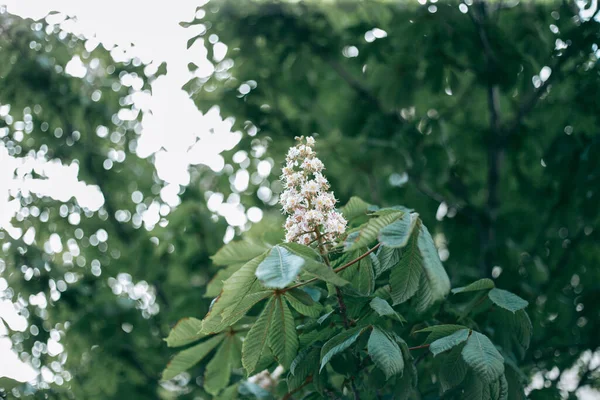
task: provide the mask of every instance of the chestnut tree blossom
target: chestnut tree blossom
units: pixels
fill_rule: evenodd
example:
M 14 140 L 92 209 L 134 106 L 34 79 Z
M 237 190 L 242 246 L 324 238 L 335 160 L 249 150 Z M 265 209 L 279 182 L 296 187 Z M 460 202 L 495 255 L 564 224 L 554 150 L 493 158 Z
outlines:
M 288 151 L 281 178 L 285 189 L 279 198 L 284 212 L 288 215 L 285 225 L 286 231 L 286 241 L 308 245 L 322 237 L 325 242 L 334 243 L 345 231 L 347 222 L 341 214 L 335 210 L 336 199 L 330 189 L 329 183 L 322 173 L 324 166 L 314 151 L 315 141 L 313 137 L 296 137 L 298 143 Z

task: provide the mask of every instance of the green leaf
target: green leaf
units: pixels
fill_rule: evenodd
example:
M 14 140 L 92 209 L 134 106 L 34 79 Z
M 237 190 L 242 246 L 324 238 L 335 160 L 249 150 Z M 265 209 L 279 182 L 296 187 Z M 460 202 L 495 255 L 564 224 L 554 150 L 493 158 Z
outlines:
M 249 376 L 253 374 L 268 341 L 268 335 L 275 313 L 275 301 L 273 296 L 266 305 L 259 317 L 250 330 L 244 340 L 242 350 L 242 363 Z
M 298 338 L 293 317 L 283 297 L 279 295 L 274 297 L 275 305 L 275 310 L 269 334 L 269 345 L 276 359 L 284 368 L 288 368 L 297 354 L 298 346 Z
M 244 265 L 242 264 L 233 264 L 219 270 L 217 272 L 212 278 L 209 282 L 206 287 L 206 292 L 203 297 L 212 298 L 218 296 L 221 291 L 223 287 L 223 282 L 233 275 L 237 271 Z
M 505 309 L 514 313 L 527 307 L 529 302 L 512 293 L 505 290 L 494 288 L 488 294 L 488 296 L 493 303 Z
M 319 349 L 314 347 L 310 348 L 307 348 L 300 352 L 296 358 L 295 358 L 290 367 L 290 373 L 287 379 L 289 392 L 290 391 L 294 390 L 303 384 L 312 371 L 319 366 Z
M 325 343 L 321 350 L 321 361 L 320 372 L 333 356 L 340 353 L 350 347 L 359 337 L 367 327 L 355 327 L 350 329 L 346 330 L 335 336 Z
M 416 293 L 419 288 L 420 279 L 424 269 L 423 259 L 419 250 L 418 241 L 419 234 L 415 230 L 412 234 L 406 246 L 402 251 L 399 262 L 391 271 L 389 280 L 391 297 L 394 305 L 400 304 L 408 300 Z
M 349 200 L 344 207 L 343 206 L 340 210 L 345 218 L 349 221 L 355 218 L 366 215 L 370 205 L 358 197 L 354 196 L 349 199 Z
M 424 342 L 424 344 L 431 343 L 436 340 L 443 337 L 450 335 L 459 330 L 468 329 L 468 328 L 462 325 L 445 324 L 443 325 L 437 325 L 428 327 L 414 332 L 415 333 L 425 333 L 429 332 L 430 333 Z
M 376 277 L 378 277 L 387 271 L 396 267 L 400 261 L 401 254 L 401 250 L 398 249 L 381 246 L 377 253 L 377 257 L 379 261 L 378 265 L 374 264 L 374 267 L 377 265 L 377 268 L 374 268 L 374 272 Z
M 202 321 L 195 318 L 183 318 L 174 326 L 165 340 L 169 347 L 174 347 L 183 346 L 193 342 L 205 336 L 205 335 L 201 333 L 202 325 Z
M 211 360 L 206 367 L 204 378 L 204 389 L 210 394 L 215 395 L 217 394 L 228 385 L 230 379 L 232 367 L 232 360 L 234 353 L 235 345 L 234 341 L 238 339 L 233 336 L 229 335 L 220 346 L 215 355 Z
M 452 289 L 453 294 L 484 290 L 493 289 L 495 286 L 494 282 L 489 278 L 485 278 L 476 281 L 466 286 Z
M 319 317 L 323 309 L 322 305 L 319 303 L 314 301 L 307 293 L 302 290 L 298 289 L 293 289 L 286 292 L 285 295 L 286 299 L 293 308 L 300 313 L 307 316 L 315 318 Z
M 180 352 L 173 357 L 163 372 L 162 376 L 162 380 L 169 380 L 198 363 L 207 355 L 224 339 L 224 335 L 217 335 L 205 341 Z
M 253 259 L 247 263 L 224 282 L 223 289 L 212 305 L 208 313 L 203 320 L 202 333 L 214 333 L 219 332 L 236 322 L 245 315 L 245 314 L 253 305 L 269 296 L 273 292 L 264 290 L 256 278 L 255 273 L 257 267 L 264 257 L 263 255 Z
M 242 240 L 240 241 L 233 241 L 226 244 L 214 254 L 211 258 L 214 264 L 219 265 L 243 264 L 256 257 L 264 253 L 269 248 L 265 245 L 256 241 Z
M 257 277 L 265 287 L 274 288 L 284 288 L 296 278 L 305 263 L 304 258 L 294 254 L 284 247 L 278 245 L 273 247 L 269 253 L 265 258 L 258 266 L 255 273 Z
M 458 345 L 447 353 L 441 356 L 440 369 L 438 374 L 441 386 L 443 391 L 448 390 L 460 384 L 464 379 L 467 373 L 468 369 L 467 365 L 463 359 L 461 353 L 464 346 L 462 345 Z
M 415 301 L 415 308 L 417 312 L 423 312 L 439 301 L 445 298 L 448 294 L 450 290 L 450 281 L 448 276 L 442 265 L 436 248 L 433 239 L 424 224 L 419 219 L 417 227 L 419 230 L 418 245 L 423 262 L 423 272 L 421 276 L 419 289 L 416 294 Z
M 384 246 L 391 248 L 402 248 L 406 245 L 411 235 L 412 229 L 414 228 L 417 217 L 413 217 L 408 213 L 404 213 L 400 218 L 388 225 L 383 227 L 379 232 L 378 239 Z
M 461 329 L 448 336 L 438 339 L 430 344 L 429 349 L 434 356 L 434 357 L 440 353 L 444 352 L 464 342 L 468 339 L 469 335 L 469 329 Z
M 239 383 L 228 387 L 224 390 L 217 396 L 213 397 L 213 400 L 234 400 L 238 398 Z
M 344 286 L 349 284 L 349 282 L 336 273 L 329 267 L 322 263 L 314 261 L 307 261 L 304 266 L 303 271 L 310 275 L 329 283 L 336 286 Z
M 403 216 L 405 213 L 398 211 L 394 211 L 380 216 L 369 219 L 369 221 L 359 227 L 358 235 L 349 235 L 345 243 L 345 251 L 351 251 L 365 247 L 377 239 L 380 230 Z
M 465 362 L 473 369 L 476 375 L 486 383 L 490 383 L 497 380 L 504 372 L 504 359 L 487 336 L 475 331 L 473 331 L 461 353 Z
M 316 250 L 311 247 L 303 245 L 296 243 L 291 242 L 287 243 L 283 243 L 277 246 L 283 247 L 296 255 L 297 255 L 306 259 L 312 260 L 321 261 L 321 256 Z
M 381 298 L 377 297 L 372 299 L 370 303 L 371 308 L 381 316 L 388 316 L 401 322 L 405 322 L 404 318 L 399 315 L 386 300 Z
M 518 353 L 522 358 L 525 352 L 529 347 L 531 339 L 533 327 L 528 315 L 525 310 L 520 310 L 515 313 L 502 309 L 498 309 L 493 314 L 495 324 L 499 327 L 498 332 L 499 341 L 502 347 L 507 350 L 511 349 L 511 346 L 514 342 L 517 346 Z
M 398 344 L 393 341 L 383 332 L 377 328 L 373 328 L 367 344 L 368 352 L 375 365 L 383 371 L 388 381 L 391 376 L 402 373 L 404 366 L 404 362 L 402 354 Z

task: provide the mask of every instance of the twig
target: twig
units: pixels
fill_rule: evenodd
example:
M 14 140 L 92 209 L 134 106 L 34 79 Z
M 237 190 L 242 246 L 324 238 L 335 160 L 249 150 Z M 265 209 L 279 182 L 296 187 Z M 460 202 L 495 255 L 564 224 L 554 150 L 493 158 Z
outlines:
M 303 384 L 295 389 L 285 394 L 282 398 L 282 400 L 287 400 L 291 399 L 293 395 L 301 390 L 313 381 L 313 376 L 311 375 L 309 376 L 308 376 Z
M 371 253 L 381 246 L 381 243 L 379 243 L 360 256 L 353 260 L 339 267 L 332 270 L 337 273 L 340 272 L 366 257 Z M 282 289 L 282 293 L 314 282 L 318 280 L 318 278 L 312 278 L 306 281 L 298 283 L 288 288 Z M 325 259 L 327 264 L 329 263 L 328 259 Z

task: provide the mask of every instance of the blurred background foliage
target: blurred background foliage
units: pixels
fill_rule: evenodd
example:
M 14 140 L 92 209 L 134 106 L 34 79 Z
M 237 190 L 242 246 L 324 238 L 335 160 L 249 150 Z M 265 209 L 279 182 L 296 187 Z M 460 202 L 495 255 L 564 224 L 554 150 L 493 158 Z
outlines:
M 284 154 L 296 135 L 314 135 L 334 191 L 342 204 L 353 194 L 381 206 L 400 204 L 417 209 L 432 232 L 454 287 L 484 276 L 527 300 L 535 334 L 521 371 L 532 383 L 531 399 L 572 398 L 579 387 L 600 388 L 598 350 L 600 274 L 598 240 L 600 172 L 598 121 L 600 106 L 599 24 L 592 15 L 568 2 L 349 2 L 210 1 L 184 24 L 202 32 L 188 42 L 203 41 L 215 72 L 190 80 L 185 87 L 201 112 L 218 109 L 241 138 L 235 147 L 223 153 L 225 165 L 217 171 L 201 165 L 190 166 L 190 185 L 179 187 L 175 203 L 166 200 L 165 183 L 157 176 L 152 157 L 138 157 L 136 147 L 143 133 L 142 112 L 134 106 L 134 93 L 150 93 L 152 82 L 166 70 L 136 61 L 115 62 L 106 48 L 86 46 L 86 39 L 62 32 L 59 26 L 0 13 L 0 155 L 21 163 L 14 173 L 22 180 L 44 181 L 48 174 L 34 162 L 75 167 L 79 179 L 102 194 L 101 206 L 85 206 L 75 197 L 55 198 L 27 190 L 10 192 L 19 209 L 12 223 L 19 232 L 0 230 L 0 297 L 13 303 L 28 325 L 24 332 L 3 324 L 20 358 L 42 372 L 32 385 L 0 378 L 0 385 L 9 397 L 100 399 L 141 398 L 210 398 L 202 389 L 202 371 L 197 369 L 163 384 L 158 378 L 171 353 L 162 340 L 179 317 L 204 315 L 210 303 L 204 288 L 217 269 L 208 258 L 226 240 L 252 227 L 249 221 L 234 229 L 214 211 L 222 201 L 234 207 L 260 207 L 264 218 L 250 229 L 253 235 L 282 222 L 275 200 L 282 187 L 277 181 Z M 65 67 L 77 55 L 88 70 L 80 77 L 65 73 Z M 433 378 L 420 374 L 423 394 Z M 570 386 L 558 385 L 571 370 Z M 424 372 L 431 366 L 426 360 L 418 366 Z

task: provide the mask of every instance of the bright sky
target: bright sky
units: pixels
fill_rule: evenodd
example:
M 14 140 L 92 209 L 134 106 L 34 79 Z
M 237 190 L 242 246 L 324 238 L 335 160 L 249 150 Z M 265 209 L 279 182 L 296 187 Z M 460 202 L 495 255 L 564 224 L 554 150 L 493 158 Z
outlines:
M 139 57 L 143 62 L 168 63 L 168 74 L 154 81 L 151 97 L 138 95 L 135 105 L 143 111 L 152 110 L 152 114 L 144 113 L 143 130 L 137 154 L 143 157 L 156 154 L 155 161 L 159 177 L 167 183 L 164 201 L 176 206 L 178 186 L 189 184 L 188 166 L 203 163 L 218 172 L 223 166 L 223 159 L 218 153 L 234 146 L 240 138 L 230 131 L 231 124 L 221 119 L 217 112 L 202 115 L 181 88 L 191 77 L 186 64 L 193 62 L 200 67 L 200 74 L 210 75 L 213 66 L 206 58 L 206 52 L 200 40 L 188 51 L 186 41 L 195 34 L 192 28 L 186 29 L 179 26 L 179 22 L 193 20 L 197 6 L 204 4 L 202 0 L 184 0 L 150 3 L 143 0 L 104 0 L 102 4 L 76 0 L 0 0 L 0 4 L 6 5 L 9 13 L 35 19 L 44 18 L 51 10 L 78 17 L 76 22 L 65 24 L 63 29 L 95 39 L 109 47 L 117 44 L 119 49 L 112 52 L 116 60 L 124 56 Z M 78 181 L 78 166 L 40 160 L 26 160 L 9 157 L 5 148 L 0 148 L 0 227 L 16 238 L 23 233 L 11 225 L 11 220 L 19 207 L 18 200 L 9 201 L 9 191 L 28 190 L 65 201 L 74 196 L 81 205 L 96 211 L 105 201 L 97 187 Z M 26 319 L 20 316 L 10 301 L 0 301 L 0 377 L 5 376 L 22 381 L 32 380 L 38 374 L 30 367 L 20 362 L 7 337 L 6 325 L 17 332 L 27 329 Z M 227 217 L 228 222 L 241 225 L 247 221 L 242 208 L 223 203 L 222 210 L 215 210 Z M 33 168 L 43 170 L 48 180 L 29 180 L 25 182 L 19 179 L 20 171 L 25 174 Z M 82 66 L 80 60 L 74 60 L 66 70 L 76 77 Z M 0 277 L 0 291 L 6 290 L 6 281 Z M 208 128 L 213 128 L 217 135 L 209 135 Z M 0 106 L 0 114 L 10 112 Z

